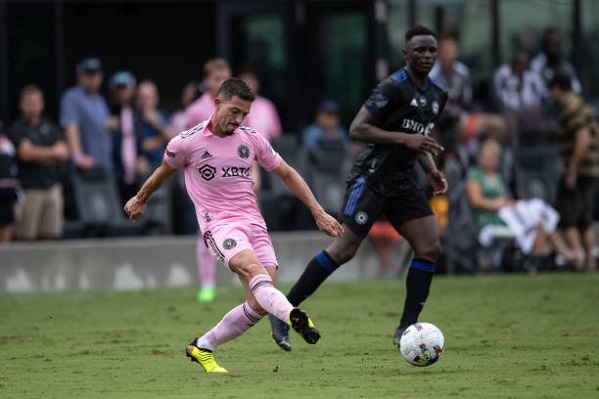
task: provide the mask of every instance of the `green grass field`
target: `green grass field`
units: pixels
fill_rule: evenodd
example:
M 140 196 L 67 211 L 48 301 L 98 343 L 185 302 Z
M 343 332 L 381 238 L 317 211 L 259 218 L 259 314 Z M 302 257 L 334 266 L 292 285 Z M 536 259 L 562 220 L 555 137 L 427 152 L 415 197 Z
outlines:
M 218 348 L 217 361 L 231 372 L 226 375 L 210 375 L 184 357 L 184 348 L 191 338 L 215 324 L 226 311 L 243 300 L 241 287 L 220 287 L 215 304 L 199 305 L 194 300 L 195 290 L 189 288 L 119 293 L 70 293 L 2 296 L 0 306 L 0 398 L 16 398 L 323 398 L 598 398 L 599 391 L 599 274 L 576 274 L 559 273 L 538 275 L 493 275 L 473 277 L 437 277 L 421 320 L 433 322 L 445 333 L 446 352 L 438 363 L 428 368 L 416 368 L 407 364 L 390 342 L 399 317 L 404 294 L 404 283 L 398 280 L 376 281 L 324 285 L 304 306 L 321 330 L 323 338 L 316 346 L 305 344 L 298 335 L 292 334 L 293 352 L 283 352 L 271 341 L 268 322 L 264 320 L 243 336 Z

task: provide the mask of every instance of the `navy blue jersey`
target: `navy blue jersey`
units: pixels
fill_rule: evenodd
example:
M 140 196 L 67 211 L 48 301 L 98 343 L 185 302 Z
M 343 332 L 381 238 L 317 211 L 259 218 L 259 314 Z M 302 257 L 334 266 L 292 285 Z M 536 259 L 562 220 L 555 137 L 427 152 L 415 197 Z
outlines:
M 363 106 L 369 111 L 376 120 L 375 125 L 384 130 L 413 134 L 422 134 L 427 135 L 432 131 L 448 97 L 446 90 L 440 85 L 429 78 L 426 87 L 421 87 L 415 83 L 404 68 L 391 75 L 379 83 Z M 376 192 L 385 196 L 397 196 L 412 188 L 415 163 L 419 153 L 402 145 L 389 145 L 369 144 L 358 157 L 349 175 L 349 181 L 355 180 L 360 176 L 364 177 L 368 185 Z

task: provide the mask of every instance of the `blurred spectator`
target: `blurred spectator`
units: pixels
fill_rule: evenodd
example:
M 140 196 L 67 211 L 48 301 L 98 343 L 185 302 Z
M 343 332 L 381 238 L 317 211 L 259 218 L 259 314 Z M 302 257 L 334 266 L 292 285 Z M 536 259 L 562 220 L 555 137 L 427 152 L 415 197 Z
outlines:
M 319 104 L 316 113 L 315 118 L 313 123 L 305 128 L 302 133 L 302 145 L 309 155 L 313 156 L 316 152 L 323 141 L 332 141 L 336 140 L 341 142 L 349 154 L 351 150 L 352 143 L 345 128 L 341 126 L 340 119 L 340 110 L 339 106 L 335 101 L 329 100 L 325 100 Z
M 62 97 L 60 108 L 60 123 L 65 130 L 65 135 L 75 166 L 83 170 L 88 170 L 98 166 L 108 173 L 113 173 L 112 146 L 112 138 L 109 131 L 116 127 L 115 121 L 111 119 L 108 106 L 104 98 L 99 92 L 103 78 L 103 66 L 98 58 L 84 58 L 76 67 L 78 84 L 65 92 Z
M 1 120 L 0 123 L 0 244 L 12 241 L 15 222 L 19 219 L 21 212 L 21 206 L 19 201 L 20 185 L 18 178 L 18 172 L 15 147 L 8 137 L 3 134 Z
M 112 102 L 111 110 L 118 123 L 113 136 L 113 157 L 116 176 L 122 205 L 137 192 L 141 178 L 149 172 L 150 166 L 141 149 L 141 135 L 138 125 L 139 115 L 133 104 L 133 100 L 137 83 L 133 74 L 127 71 L 119 71 L 112 76 L 109 82 L 110 95 Z
M 281 135 L 282 131 L 281 123 L 275 106 L 272 101 L 264 97 L 258 95 L 260 86 L 260 83 L 257 76 L 251 72 L 243 72 L 239 76 L 249 87 L 256 97 L 252 105 L 250 113 L 245 119 L 244 124 L 255 129 L 264 136 L 266 137 L 269 142 Z
M 221 84 L 231 76 L 231 70 L 227 61 L 221 57 L 208 60 L 204 65 L 203 70 L 203 78 L 202 83 L 206 90 L 202 96 L 191 104 L 186 110 L 187 128 L 192 127 L 208 119 L 215 110 L 214 99 Z
M 593 251 L 595 240 L 593 224 L 593 213 L 597 191 L 599 187 L 599 126 L 590 107 L 585 103 L 581 97 L 573 92 L 571 77 L 567 74 L 558 73 L 553 78 L 549 86 L 551 95 L 561 110 L 560 119 L 559 143 L 561 156 L 563 161 L 565 170 L 560 183 L 558 194 L 557 206 L 562 216 L 560 226 L 563 230 L 566 241 L 570 247 L 579 253 L 583 251 L 585 255 L 584 262 L 577 262 L 576 267 L 580 270 L 596 270 L 596 264 Z
M 497 98 L 499 109 L 503 111 L 507 110 L 513 112 L 517 112 L 523 108 L 536 107 L 542 106 L 543 99 L 546 97 L 547 93 L 546 87 L 540 75 L 529 68 L 529 60 L 526 53 L 520 51 L 513 56 L 510 63 L 506 63 L 502 65 L 494 72 L 493 79 L 494 92 Z
M 558 72 L 564 73 L 570 77 L 572 84 L 572 90 L 578 94 L 582 94 L 582 87 L 577 77 L 576 71 L 572 64 L 567 59 L 563 58 L 562 47 L 563 41 L 562 36 L 558 30 L 554 27 L 548 27 L 543 33 L 541 46 L 542 46 L 541 52 L 531 60 L 531 69 L 539 74 L 546 85 L 549 83 Z
M 199 86 L 199 81 L 189 81 L 183 88 L 180 99 L 181 105 L 180 109 L 171 114 L 170 118 L 171 124 L 171 129 L 174 134 L 177 134 L 187 129 L 188 125 L 186 117 L 186 110 L 188 106 L 198 99 L 200 95 Z
M 466 183 L 466 192 L 480 230 L 479 241 L 486 248 L 494 247 L 489 254 L 489 261 L 494 268 L 500 268 L 502 251 L 500 246 L 496 245 L 498 240 L 515 238 L 524 254 L 531 254 L 534 261 L 533 267 L 538 268 L 540 260 L 547 252 L 547 242 L 551 243 L 557 252 L 569 260 L 573 260 L 575 256 L 561 241 L 556 233 L 557 223 L 560 217 L 555 210 L 540 199 L 520 201 L 514 201 L 510 199 L 509 193 L 501 175 L 498 171 L 501 153 L 501 145 L 495 140 L 487 140 L 481 144 L 478 160 L 478 165 L 470 167 L 467 172 Z
M 231 76 L 231 72 L 228 62 L 222 58 L 209 59 L 204 65 L 203 70 L 203 78 L 202 83 L 206 90 L 203 95 L 189 106 L 186 111 L 187 127 L 190 128 L 204 121 L 209 119 L 216 109 L 214 102 L 216 96 L 219 88 L 222 83 Z M 200 231 L 197 243 L 196 250 L 197 265 L 201 283 L 201 289 L 199 290 L 196 298 L 198 302 L 210 302 L 214 300 L 215 296 L 215 261 L 204 241 L 203 236 Z
M 169 126 L 169 118 L 167 112 L 159 108 L 159 94 L 158 89 L 155 83 L 149 80 L 144 80 L 138 85 L 136 95 L 136 103 L 140 118 L 140 122 L 139 126 L 143 150 L 153 170 L 161 164 L 167 143 L 172 138 L 173 134 Z
M 441 84 L 448 91 L 448 101 L 437 123 L 438 128 L 441 136 L 440 141 L 445 149 L 444 156 L 455 153 L 460 135 L 460 120 L 472 109 L 472 87 L 471 76 L 469 68 L 457 59 L 459 53 L 458 44 L 455 38 L 449 36 L 439 37 L 438 43 L 437 60 L 433 68 L 430 73 L 430 78 Z
M 44 109 L 44 98 L 41 89 L 34 85 L 28 85 L 21 90 L 19 107 L 20 105 L 21 117 L 13 123 L 9 130 L 9 136 L 16 147 L 17 153 L 19 176 L 24 192 L 25 199 L 22 219 L 16 224 L 15 238 L 19 240 L 56 239 L 62 236 L 64 224 L 64 198 L 61 184 L 62 172 L 61 167 L 69 160 L 69 151 L 62 132 L 57 125 L 42 116 Z

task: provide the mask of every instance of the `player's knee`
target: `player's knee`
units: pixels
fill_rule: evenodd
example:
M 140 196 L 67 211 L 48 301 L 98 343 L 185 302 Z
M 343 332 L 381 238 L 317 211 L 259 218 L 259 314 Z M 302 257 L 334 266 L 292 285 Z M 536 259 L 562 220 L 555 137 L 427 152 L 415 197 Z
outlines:
M 413 251 L 415 252 L 414 257 L 417 258 L 426 260 L 430 262 L 435 263 L 441 254 L 441 248 L 440 243 L 436 242 L 428 245 L 417 248 Z

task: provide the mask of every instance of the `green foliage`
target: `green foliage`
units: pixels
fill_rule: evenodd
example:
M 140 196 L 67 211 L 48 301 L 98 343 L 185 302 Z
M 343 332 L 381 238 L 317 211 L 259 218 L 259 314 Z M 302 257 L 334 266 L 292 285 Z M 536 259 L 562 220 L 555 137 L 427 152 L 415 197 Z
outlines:
M 405 290 L 403 281 L 394 280 L 324 285 L 304 306 L 322 332 L 323 339 L 315 346 L 305 344 L 297 334 L 292 335 L 293 352 L 287 353 L 276 347 L 270 337 L 269 323 L 265 320 L 239 338 L 220 347 L 216 354 L 219 363 L 231 372 L 227 375 L 209 375 L 184 357 L 184 348 L 192 338 L 214 325 L 226 311 L 243 300 L 243 290 L 239 287 L 218 288 L 216 301 L 211 304 L 196 304 L 194 289 L 151 290 L 136 292 L 69 293 L 3 296 L 0 302 L 0 398 L 244 398 L 450 398 L 549 398 L 566 397 L 589 398 L 599 396 L 599 306 L 598 274 L 560 274 L 532 275 L 494 275 L 474 277 L 437 277 L 421 320 L 434 323 L 445 333 L 446 353 L 438 363 L 428 368 L 416 368 L 407 364 L 390 342 L 401 312 Z

